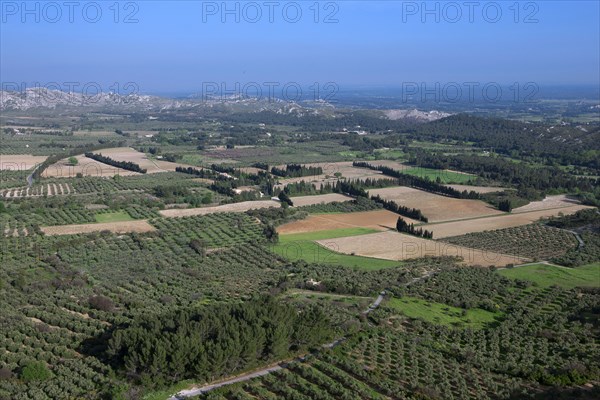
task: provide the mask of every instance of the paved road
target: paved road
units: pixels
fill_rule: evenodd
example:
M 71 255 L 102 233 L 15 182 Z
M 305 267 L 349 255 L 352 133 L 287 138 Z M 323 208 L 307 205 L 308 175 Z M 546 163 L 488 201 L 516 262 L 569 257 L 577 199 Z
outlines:
M 168 400 L 180 400 L 199 395 L 227 385 L 243 382 L 272 373 L 273 372 L 283 369 L 290 362 L 281 362 L 281 363 L 252 372 L 234 377 L 220 382 L 186 390 L 181 391 L 169 398 Z M 364 313 L 367 314 L 377 308 L 380 304 L 385 296 L 385 292 L 381 292 L 377 298 Z M 335 347 L 344 342 L 347 338 L 343 337 L 329 343 L 325 344 L 321 347 L 330 349 Z M 300 356 L 292 361 L 304 361 L 305 356 Z

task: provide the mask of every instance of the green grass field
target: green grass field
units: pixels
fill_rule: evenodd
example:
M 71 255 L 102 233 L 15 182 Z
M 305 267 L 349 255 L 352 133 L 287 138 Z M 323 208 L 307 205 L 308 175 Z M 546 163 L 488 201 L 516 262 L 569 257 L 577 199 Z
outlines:
M 127 212 L 123 211 L 117 211 L 119 212 L 101 213 L 95 215 L 96 222 L 101 223 L 115 222 L 126 221 L 134 220 Z
M 500 274 L 509 278 L 530 281 L 541 287 L 548 287 L 553 285 L 557 285 L 565 288 L 584 287 L 600 287 L 600 262 L 576 268 L 557 267 L 544 264 L 538 264 L 501 270 Z
M 483 327 L 487 324 L 493 322 L 502 313 L 494 313 L 480 309 L 472 309 L 468 310 L 463 315 L 463 309 L 446 305 L 441 303 L 431 302 L 412 297 L 405 297 L 401 298 L 392 298 L 387 303 L 388 306 L 400 311 L 409 318 L 421 319 L 433 323 L 444 325 L 449 325 L 469 327 L 478 329 Z
M 477 178 L 473 175 L 465 174 L 443 170 L 434 169 L 419 167 L 417 168 L 412 168 L 401 171 L 403 173 L 410 175 L 417 176 L 423 178 L 428 178 L 433 181 L 436 181 L 438 177 L 442 183 L 447 184 L 466 184 L 471 180 Z
M 397 266 L 402 263 L 394 261 L 342 254 L 334 252 L 319 245 L 313 241 L 367 234 L 377 232 L 376 230 L 365 228 L 345 228 L 333 230 L 285 235 L 280 235 L 279 239 L 279 243 L 275 245 L 273 249 L 277 254 L 286 258 L 292 261 L 303 260 L 313 263 L 332 264 L 364 269 L 373 270 Z

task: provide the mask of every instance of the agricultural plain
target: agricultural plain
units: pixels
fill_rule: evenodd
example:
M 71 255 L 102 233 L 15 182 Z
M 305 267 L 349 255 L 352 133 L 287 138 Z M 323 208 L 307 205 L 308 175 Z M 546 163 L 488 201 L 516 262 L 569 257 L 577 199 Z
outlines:
M 503 214 L 502 212 L 479 200 L 459 199 L 446 197 L 416 189 L 407 187 L 393 187 L 391 188 L 374 189 L 369 191 L 369 195 L 378 195 L 387 200 L 392 200 L 399 204 L 412 208 L 420 209 L 430 222 L 438 222 Z
M 510 264 L 525 263 L 527 259 L 519 257 L 463 247 L 407 235 L 392 231 L 388 231 L 371 234 L 327 240 L 321 240 L 316 242 L 333 251 L 346 254 L 354 254 L 366 257 L 371 257 L 389 260 L 405 260 L 426 257 L 440 257 L 444 256 L 455 257 L 461 257 L 466 265 L 477 266 L 504 266 Z
M 385 210 L 375 210 L 377 211 L 355 212 L 351 213 L 313 214 L 304 219 L 288 223 L 278 227 L 278 232 L 282 234 L 287 234 L 309 232 L 313 232 L 353 227 L 357 227 L 368 228 L 378 230 L 384 230 L 395 229 L 396 223 L 398 218 L 398 214 Z M 405 218 L 410 223 L 417 223 L 419 222 Z
M 580 210 L 587 209 L 590 207 L 579 204 L 580 205 L 570 205 L 559 208 L 553 208 L 537 211 L 521 212 L 495 216 L 456 221 L 427 225 L 427 229 L 434 233 L 434 238 L 439 239 L 448 237 L 461 235 L 469 233 L 508 228 L 534 223 L 542 218 L 555 217 L 562 214 L 566 215 L 573 214 Z

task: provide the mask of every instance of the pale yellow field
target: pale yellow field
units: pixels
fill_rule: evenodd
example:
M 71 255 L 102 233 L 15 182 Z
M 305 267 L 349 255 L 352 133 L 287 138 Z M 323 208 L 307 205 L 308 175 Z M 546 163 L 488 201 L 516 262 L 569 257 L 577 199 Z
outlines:
M 383 230 L 395 229 L 398 218 L 398 214 L 392 212 L 387 210 L 376 210 L 374 211 L 358 212 L 348 213 L 311 215 L 306 219 L 294 221 L 280 226 L 277 231 L 282 234 L 300 233 L 338 229 L 356 227 L 360 227 Z M 403 217 L 409 223 L 417 223 L 419 222 Z
M 224 212 L 244 212 L 253 209 L 257 209 L 274 207 L 278 208 L 282 205 L 279 202 L 271 200 L 266 200 L 262 201 L 251 201 L 229 204 L 211 207 L 194 208 L 186 209 L 178 209 L 162 210 L 158 212 L 165 217 L 183 217 Z
M 138 173 L 111 166 L 86 157 L 82 154 L 75 157 L 78 161 L 78 165 L 72 167 L 66 158 L 52 165 L 42 173 L 43 177 L 75 177 L 79 172 L 84 176 L 107 177 L 111 177 L 115 175 L 127 176 L 140 174 Z M 95 154 L 101 154 L 117 161 L 128 161 L 136 163 L 142 168 L 147 170 L 147 173 L 156 173 L 170 171 L 175 171 L 176 167 L 189 167 L 189 165 L 168 162 L 168 161 L 148 159 L 147 155 L 131 148 L 121 147 L 123 148 L 113 148 L 94 151 Z
M 334 193 L 329 194 L 317 195 L 312 196 L 308 196 L 290 197 L 295 207 L 319 204 L 324 203 L 338 202 L 342 202 L 355 200 L 351 197 L 340 194 Z
M 467 220 L 425 225 L 424 228 L 434 233 L 434 239 L 438 239 L 448 237 L 461 235 L 474 232 L 478 232 L 501 229 L 525 225 L 538 221 L 541 218 L 546 218 L 552 216 L 557 216 L 561 213 L 567 215 L 572 214 L 582 209 L 591 208 L 583 205 L 571 205 L 566 207 L 535 211 L 515 213 L 489 217 Z
M 391 231 L 377 233 L 316 241 L 321 245 L 333 251 L 348 254 L 391 260 L 404 260 L 432 256 L 462 256 L 464 264 L 472 266 L 504 266 L 510 264 L 520 264 L 530 260 L 513 256 L 456 246 L 441 242 L 419 238 Z
M 170 171 L 175 171 L 176 167 L 189 167 L 189 165 L 174 163 L 162 160 L 157 160 L 151 159 L 145 154 L 131 148 L 121 147 L 123 148 L 118 148 L 104 149 L 96 151 L 94 153 L 106 156 L 118 161 L 129 161 L 137 164 L 142 168 L 147 170 L 147 173 L 156 173 Z
M 569 207 L 580 204 L 579 200 L 572 199 L 565 195 L 556 195 L 552 196 L 548 196 L 544 199 L 540 201 L 535 201 L 521 207 L 513 209 L 512 213 L 518 213 L 534 211 L 548 210 L 558 208 L 564 208 Z
M 40 164 L 46 160 L 47 156 L 35 156 L 27 154 L 19 155 L 6 155 L 0 154 L 0 170 L 4 170 L 21 171 L 29 170 L 33 168 L 38 164 Z
M 359 179 L 363 180 L 368 178 L 373 179 L 387 179 L 391 180 L 395 179 L 384 175 L 380 172 L 364 168 L 357 168 L 352 166 L 352 162 L 333 162 L 331 163 L 314 163 L 302 164 L 308 167 L 321 167 L 324 173 L 319 175 L 301 177 L 295 178 L 279 179 L 280 184 L 276 187 L 282 187 L 288 184 L 303 181 L 314 184 L 319 190 L 325 182 L 335 183 L 338 179 L 335 175 L 337 173 L 341 174 L 340 179 Z M 387 164 L 387 160 L 377 161 L 371 162 L 376 165 Z M 280 165 L 279 168 L 284 168 L 286 165 Z
M 387 200 L 392 200 L 402 206 L 420 209 L 430 222 L 439 222 L 493 215 L 499 215 L 504 213 L 483 202 L 478 200 L 458 199 L 442 196 L 419 190 L 407 187 L 392 187 L 394 188 L 373 189 L 368 191 L 371 196 L 378 195 Z
M 66 178 L 71 178 L 76 177 L 79 172 L 84 176 L 101 177 L 111 177 L 115 175 L 125 176 L 136 175 L 140 175 L 138 173 L 111 166 L 86 157 L 83 155 L 74 156 L 78 161 L 78 165 L 72 166 L 67 159 L 61 160 L 45 169 L 42 174 L 43 177 Z
M 139 220 L 137 221 L 127 221 L 104 223 L 83 224 L 41 227 L 40 226 L 41 231 L 50 236 L 57 235 L 69 235 L 87 233 L 103 231 L 107 230 L 116 233 L 127 233 L 134 232 L 143 233 L 157 230 L 145 220 Z

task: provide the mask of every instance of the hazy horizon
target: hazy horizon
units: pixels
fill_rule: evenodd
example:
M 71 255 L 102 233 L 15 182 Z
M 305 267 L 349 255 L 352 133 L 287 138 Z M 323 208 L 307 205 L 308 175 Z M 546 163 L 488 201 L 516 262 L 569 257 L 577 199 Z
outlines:
M 513 3 L 476 2 L 472 9 L 459 2 L 435 2 L 423 7 L 421 2 L 324 2 L 314 3 L 275 2 L 272 10 L 262 2 L 226 2 L 200 2 L 140 2 L 102 3 L 98 10 L 89 3 L 78 3 L 71 9 L 59 3 L 47 2 L 24 3 L 2 2 L 0 66 L 3 83 L 39 82 L 43 86 L 53 82 L 60 84 L 97 82 L 107 93 L 111 85 L 135 82 L 140 93 L 197 92 L 206 82 L 251 83 L 276 82 L 281 83 L 298 82 L 302 84 L 335 82 L 339 87 L 359 87 L 401 86 L 407 82 L 467 82 L 536 83 L 540 86 L 600 85 L 599 2 L 520 2 L 516 8 Z

